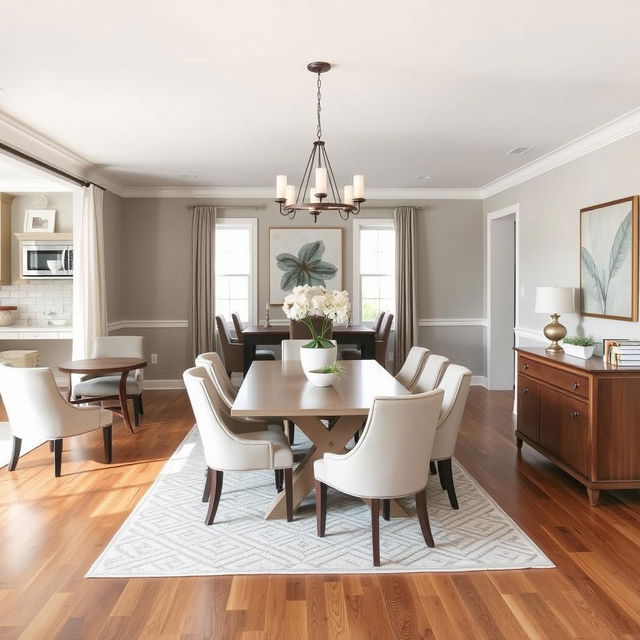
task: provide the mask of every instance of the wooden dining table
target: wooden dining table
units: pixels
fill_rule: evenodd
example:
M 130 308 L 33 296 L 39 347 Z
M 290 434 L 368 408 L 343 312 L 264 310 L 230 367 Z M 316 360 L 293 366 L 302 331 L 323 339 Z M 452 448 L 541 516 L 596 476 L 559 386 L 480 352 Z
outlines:
M 254 360 L 257 345 L 280 345 L 282 341 L 289 338 L 289 324 L 276 326 L 248 325 L 243 328 L 244 357 L 243 364 L 243 371 L 245 376 Z M 339 344 L 354 344 L 360 347 L 363 359 L 375 359 L 375 344 L 376 334 L 374 329 L 370 326 L 358 325 L 346 326 L 334 325 L 332 329 L 332 337 Z
M 81 404 L 89 402 L 112 400 L 119 400 L 120 407 L 105 407 L 120 416 L 133 435 L 135 433 L 128 410 L 126 386 L 127 378 L 130 372 L 147 366 L 146 360 L 139 358 L 111 357 L 103 357 L 101 358 L 93 358 L 64 362 L 57 367 L 60 371 L 68 375 L 68 395 L 67 400 L 72 404 Z M 118 395 L 96 396 L 90 396 L 75 400 L 71 398 L 73 389 L 72 380 L 72 374 L 80 374 L 92 377 L 111 375 L 116 374 L 120 375 Z
M 406 396 L 410 392 L 374 360 L 352 360 L 341 362 L 345 375 L 333 386 L 320 388 L 307 381 L 299 361 L 257 361 L 252 364 L 240 388 L 231 411 L 233 417 L 252 417 L 271 416 L 289 419 L 299 427 L 311 441 L 312 445 L 293 472 L 293 504 L 295 510 L 314 487 L 313 463 L 327 452 L 340 454 L 346 452 L 346 445 L 366 421 L 374 399 L 379 396 L 391 397 Z M 285 494 L 280 492 L 266 512 L 266 519 L 286 519 Z M 395 516 L 407 515 L 405 511 L 392 500 L 391 514 Z

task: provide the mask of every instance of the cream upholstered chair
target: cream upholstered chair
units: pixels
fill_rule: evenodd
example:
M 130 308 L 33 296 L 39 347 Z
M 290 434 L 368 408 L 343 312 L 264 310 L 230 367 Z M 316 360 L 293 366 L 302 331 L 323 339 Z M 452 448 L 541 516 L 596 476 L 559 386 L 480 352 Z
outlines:
M 221 397 L 230 411 L 237 395 L 238 390 L 227 373 L 223 362 L 218 353 L 214 352 L 200 354 L 196 358 L 195 363 L 196 367 L 202 367 L 209 372 L 212 379 Z
M 396 376 L 396 380 L 402 384 L 407 389 L 411 391 L 418 380 L 424 368 L 430 353 L 428 349 L 421 347 L 413 346 L 408 354 L 402 367 Z
M 341 359 L 346 360 L 358 360 L 362 358 L 362 354 L 360 349 L 351 347 L 340 350 L 340 355 Z M 380 331 L 381 326 L 385 313 L 384 311 L 379 311 L 376 315 L 372 324 L 372 328 L 374 331 L 377 337 Z
M 144 339 L 140 336 L 105 336 L 95 338 L 93 348 L 92 357 L 97 358 L 119 357 L 144 358 Z M 78 399 L 101 396 L 118 395 L 121 376 L 117 374 L 103 376 L 87 377 L 73 386 L 73 396 Z M 134 422 L 137 427 L 140 423 L 140 415 L 144 414 L 142 400 L 143 382 L 144 384 L 143 370 L 139 369 L 131 372 L 128 376 L 126 384 L 127 397 L 133 401 L 134 415 Z
M 415 393 L 421 393 L 435 389 L 438 385 L 444 373 L 450 362 L 446 357 L 434 354 L 430 354 L 426 361 L 423 370 L 411 389 Z
M 8 471 L 13 471 L 17 464 L 23 438 L 48 440 L 53 444 L 54 460 L 54 475 L 59 478 L 61 471 L 62 449 L 63 438 L 79 435 L 95 430 L 102 429 L 106 464 L 112 463 L 112 412 L 98 407 L 77 407 L 68 403 L 61 395 L 57 387 L 53 373 L 50 368 L 16 368 L 0 365 L 0 391 L 7 413 L 13 440 L 13 449 Z
M 437 387 L 444 391 L 444 398 L 430 460 L 437 463 L 441 486 L 447 490 L 450 503 L 453 509 L 458 509 L 458 503 L 452 473 L 452 459 L 459 429 L 463 416 L 470 388 L 472 373 L 468 368 L 450 363 Z
M 383 500 L 383 515 L 388 521 L 390 510 L 389 500 L 414 494 L 423 536 L 428 547 L 433 547 L 434 543 L 429 524 L 426 500 L 426 486 L 429 478 L 428 465 L 444 395 L 442 390 L 437 389 L 426 393 L 401 397 L 375 398 L 361 440 L 346 454 L 325 453 L 322 459 L 315 461 L 317 534 L 321 537 L 325 536 L 327 497 L 327 485 L 347 494 L 371 500 L 373 564 L 378 567 L 380 563 L 379 543 L 379 521 L 380 501 Z
M 185 371 L 183 376 L 203 446 L 208 470 L 209 506 L 205 521 L 207 525 L 213 524 L 221 495 L 224 471 L 275 470 L 277 476 L 284 477 L 284 484 L 286 495 L 287 520 L 291 522 L 293 509 L 292 476 L 293 455 L 283 433 L 271 431 L 264 428 L 238 434 L 231 428 L 232 419 L 224 413 L 217 391 L 207 371 L 201 367 L 195 367 Z

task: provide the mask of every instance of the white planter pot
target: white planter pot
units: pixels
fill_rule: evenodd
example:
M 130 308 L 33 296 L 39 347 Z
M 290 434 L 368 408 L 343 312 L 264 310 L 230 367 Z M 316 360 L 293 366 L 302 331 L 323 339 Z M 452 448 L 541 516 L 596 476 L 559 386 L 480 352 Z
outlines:
M 562 347 L 567 355 L 583 359 L 589 359 L 593 354 L 594 346 L 590 346 L 586 347 L 562 343 Z
M 301 365 L 308 378 L 310 377 L 306 374 L 310 371 L 316 371 L 325 367 L 331 366 L 336 363 L 337 355 L 337 348 L 335 345 L 330 348 L 309 348 L 301 347 L 300 349 Z

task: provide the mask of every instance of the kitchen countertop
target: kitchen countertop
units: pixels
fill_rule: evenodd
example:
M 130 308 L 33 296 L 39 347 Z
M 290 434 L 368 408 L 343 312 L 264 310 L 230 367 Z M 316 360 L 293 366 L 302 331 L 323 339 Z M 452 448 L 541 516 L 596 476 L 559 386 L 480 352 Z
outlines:
M 72 335 L 72 325 L 68 324 L 60 326 L 48 325 L 36 325 L 28 326 L 22 323 L 18 323 L 7 326 L 0 326 L 0 340 L 21 339 L 71 339 Z

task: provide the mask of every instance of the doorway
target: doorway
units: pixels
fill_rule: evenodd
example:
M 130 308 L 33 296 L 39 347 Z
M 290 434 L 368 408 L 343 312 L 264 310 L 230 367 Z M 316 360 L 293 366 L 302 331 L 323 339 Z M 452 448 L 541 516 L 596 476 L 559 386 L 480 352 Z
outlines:
M 488 388 L 492 390 L 513 390 L 515 382 L 515 355 L 513 350 L 515 338 L 514 328 L 518 326 L 518 221 L 519 213 L 517 204 L 488 214 L 487 221 L 487 316 L 488 320 L 487 339 L 487 368 Z

